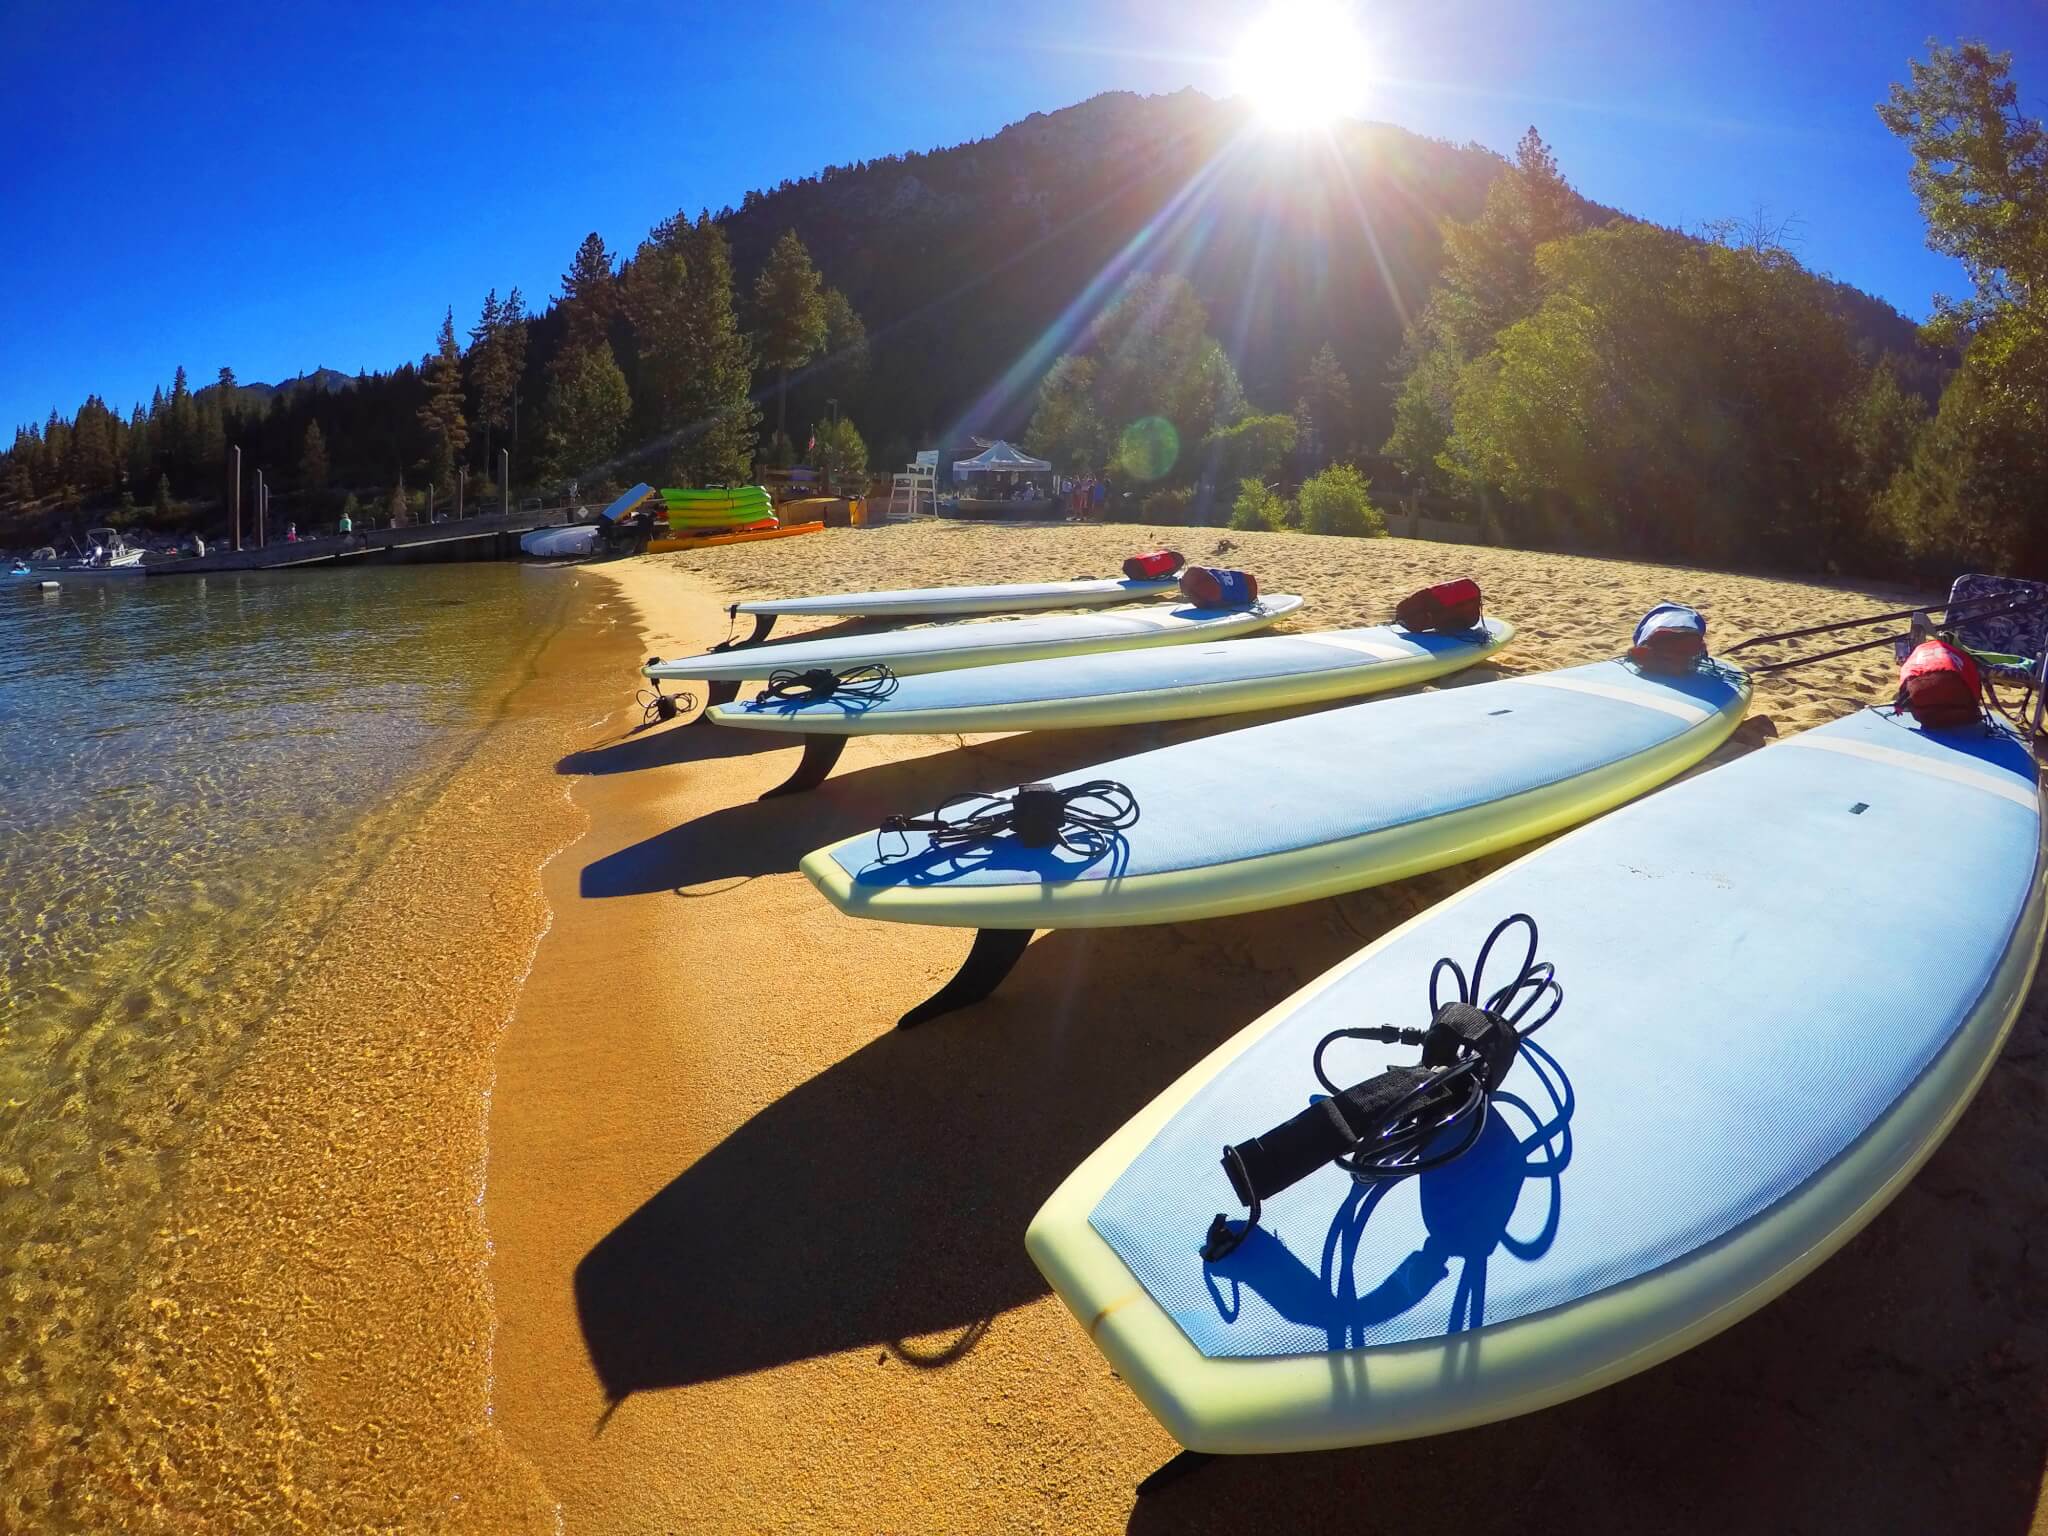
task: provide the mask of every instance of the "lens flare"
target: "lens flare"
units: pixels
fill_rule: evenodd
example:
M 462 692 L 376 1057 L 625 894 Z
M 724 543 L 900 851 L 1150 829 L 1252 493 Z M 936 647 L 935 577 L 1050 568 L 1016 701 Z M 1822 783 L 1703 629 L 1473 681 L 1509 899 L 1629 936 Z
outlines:
M 1331 0 L 1281 0 L 1254 21 L 1233 57 L 1234 90 L 1251 102 L 1262 121 L 1272 128 L 1295 131 L 1327 124 L 1337 117 L 1358 113 L 1365 101 L 1367 50 L 1348 8 Z
M 1171 422 L 1159 416 L 1148 416 L 1132 423 L 1121 432 L 1116 454 L 1117 467 L 1127 476 L 1142 481 L 1154 481 L 1169 473 L 1178 459 L 1180 445 L 1177 432 Z

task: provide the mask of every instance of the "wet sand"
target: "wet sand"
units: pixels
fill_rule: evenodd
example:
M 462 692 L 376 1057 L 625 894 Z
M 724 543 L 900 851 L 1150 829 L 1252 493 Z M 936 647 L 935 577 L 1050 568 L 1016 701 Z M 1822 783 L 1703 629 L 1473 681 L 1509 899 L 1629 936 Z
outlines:
M 1296 1530 L 1429 1532 L 2034 1529 L 2048 1432 L 2048 1248 L 2031 1238 L 2048 1214 L 2043 989 L 2036 992 L 1974 1109 L 1897 1203 L 1814 1277 L 1709 1344 L 1617 1387 L 1508 1424 L 1423 1441 L 1313 1456 L 1227 1459 L 1142 1502 L 1133 1486 L 1177 1449 L 1112 1374 L 1023 1254 L 1025 1223 L 1070 1169 L 1193 1060 L 1304 982 L 1506 857 L 1331 901 L 1190 925 L 1043 935 L 990 1001 L 911 1033 L 891 1026 L 959 964 L 966 933 L 843 919 L 793 871 L 804 852 L 899 812 L 1225 726 L 1216 722 L 1004 737 L 858 738 L 818 793 L 758 804 L 797 760 L 791 739 L 677 723 L 635 732 L 630 671 L 589 679 L 608 715 L 569 764 L 588 829 L 544 876 L 553 921 L 499 1050 L 485 1216 L 493 1247 L 497 1423 L 559 1504 L 567 1532 Z M 679 655 L 724 637 L 723 602 L 742 595 L 1100 574 L 1164 539 L 1311 599 L 1294 629 L 1379 621 L 1424 582 L 1472 573 L 1522 636 L 1482 677 L 1612 656 L 1644 609 L 1668 597 L 1705 608 L 1716 641 L 1913 602 L 1915 594 L 1424 543 L 1110 527 L 1025 529 L 920 523 L 606 565 L 639 620 L 638 651 Z M 1749 721 L 1721 759 L 1890 694 L 1893 672 L 1880 652 L 1761 682 Z M 1909 893 L 1840 892 L 1843 901 L 1911 899 Z
M 404 1531 L 553 1532 L 554 1502 L 490 1422 L 491 1314 L 481 1204 L 485 1118 L 495 1049 L 547 917 L 536 872 L 582 828 L 555 760 L 589 721 L 589 678 L 617 668 L 632 647 L 600 609 L 587 608 L 544 644 L 517 636 L 518 671 L 508 677 L 495 714 L 444 780 L 393 802 L 388 846 L 330 906 L 324 928 L 281 987 L 257 1037 L 182 1157 L 181 1178 L 133 1277 L 105 1395 L 75 1429 L 57 1421 L 25 1452 L 46 1475 L 8 1490 L 0 1530 L 162 1532 Z

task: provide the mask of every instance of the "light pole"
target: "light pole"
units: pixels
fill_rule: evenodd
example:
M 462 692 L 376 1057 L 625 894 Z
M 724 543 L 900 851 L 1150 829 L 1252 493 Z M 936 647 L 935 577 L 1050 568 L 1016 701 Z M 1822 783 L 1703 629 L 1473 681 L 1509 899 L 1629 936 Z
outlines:
M 501 492 L 501 513 L 509 518 L 509 451 L 503 449 L 499 450 L 499 480 Z

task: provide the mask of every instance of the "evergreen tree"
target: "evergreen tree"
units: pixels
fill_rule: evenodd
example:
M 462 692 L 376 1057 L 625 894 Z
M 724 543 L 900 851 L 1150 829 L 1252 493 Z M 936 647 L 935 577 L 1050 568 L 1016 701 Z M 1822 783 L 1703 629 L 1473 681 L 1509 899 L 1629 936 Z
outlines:
M 759 348 L 762 364 L 777 374 L 777 432 L 785 435 L 788 376 L 817 356 L 828 338 L 829 316 L 819 275 L 797 233 L 791 228 L 778 239 L 756 283 L 754 298 L 760 317 Z
M 131 412 L 124 456 L 126 481 L 131 491 L 149 483 L 153 470 L 154 458 L 152 426 L 138 403 Z
M 53 407 L 43 429 L 45 483 L 38 487 L 40 493 L 47 494 L 69 487 L 68 472 L 70 461 L 71 427 Z
M 504 362 L 504 372 L 510 383 L 508 409 L 512 414 L 512 457 L 518 460 L 518 404 L 520 400 L 520 385 L 526 376 L 526 301 L 517 289 L 512 289 L 498 312 L 498 353 Z
M 317 501 L 324 493 L 328 484 L 329 464 L 325 443 L 318 420 L 308 422 L 300 463 L 300 487 Z
M 457 461 L 468 440 L 461 375 L 461 360 L 450 308 L 445 312 L 436 352 L 424 358 L 422 371 L 428 395 L 418 412 L 418 422 L 431 435 L 431 483 L 440 492 L 452 491 Z
M 0 477 L 0 494 L 17 506 L 24 506 L 36 497 L 35 466 L 41 450 L 40 435 L 33 426 L 17 426 L 13 445 L 6 457 L 4 477 Z
M 690 482 L 702 484 L 739 483 L 748 476 L 761 414 L 751 395 L 753 355 L 737 317 L 732 266 L 724 230 L 702 211 L 689 234 L 686 306 L 695 362 L 695 389 L 688 403 L 692 433 L 679 465 Z
M 859 494 L 865 483 L 868 463 L 868 450 L 865 442 L 851 421 L 843 417 L 817 423 L 813 430 L 816 462 L 825 474 L 827 487 L 836 494 Z
M 394 528 L 409 526 L 411 522 L 411 508 L 402 470 L 387 504 L 387 514 L 390 526 Z
M 1105 467 L 1108 457 L 1108 438 L 1094 399 L 1097 366 L 1091 358 L 1070 355 L 1059 358 L 1039 385 L 1037 403 L 1024 439 L 1029 451 L 1068 473 L 1091 474 Z
M 1245 412 L 1244 392 L 1226 355 L 1207 329 L 1207 313 L 1184 277 L 1134 278 L 1095 321 L 1089 353 L 1057 358 L 1041 386 L 1038 410 L 1026 437 L 1060 449 L 1065 462 L 1080 466 L 1113 461 L 1135 478 L 1191 477 L 1201 468 L 1198 446 L 1211 432 L 1238 420 Z
M 1890 359 L 1881 360 L 1845 410 L 1844 429 L 1850 453 L 1844 490 L 1859 522 L 1864 521 L 1911 458 L 1928 416 L 1924 403 L 1901 388 Z
M 154 510 L 159 523 L 167 521 L 173 509 L 170 491 L 170 476 L 166 473 L 158 476 L 155 489 Z
M 556 374 L 543 405 L 544 478 L 554 479 L 578 478 L 604 466 L 617 450 L 622 433 L 631 416 L 632 404 L 628 387 L 609 345 L 601 341 L 596 347 L 577 355 L 570 367 Z
M 221 397 L 212 394 L 202 402 L 196 402 L 196 437 L 192 455 L 192 469 L 203 477 L 221 467 L 225 459 L 226 433 Z
M 112 488 L 115 476 L 112 436 L 109 427 L 111 416 L 97 396 L 88 396 L 74 418 L 64 461 L 64 479 L 85 495 Z
M 610 326 L 617 309 L 617 291 L 612 257 L 600 236 L 594 230 L 583 239 L 562 282 L 562 294 L 556 308 L 563 322 L 563 341 L 554 363 L 557 373 L 581 367 L 579 354 L 608 343 Z
M 242 412 L 242 407 L 237 379 L 231 367 L 223 365 L 219 371 L 216 383 L 219 407 L 224 424 L 238 419 Z
M 1395 397 L 1393 430 L 1384 447 L 1419 482 L 1442 478 L 1442 456 L 1451 436 L 1452 399 L 1461 367 L 1487 352 L 1503 329 L 1532 313 L 1541 299 L 1536 253 L 1540 246 L 1578 232 L 1584 221 L 1579 199 L 1559 170 L 1553 153 L 1532 125 L 1519 140 L 1514 163 L 1489 187 L 1483 212 L 1475 220 L 1445 222 L 1443 268 L 1425 311 L 1408 331 L 1400 363 L 1402 379 Z
M 476 400 L 475 425 L 483 431 L 485 464 L 491 473 L 496 474 L 491 449 L 492 434 L 509 426 L 511 400 L 518 381 L 509 344 L 508 305 L 501 305 L 494 289 L 486 294 L 478 324 L 469 331 L 472 344 L 468 353 L 470 384 Z
M 828 288 L 823 294 L 826 322 L 826 335 L 824 343 L 824 366 L 820 371 L 820 383 L 838 397 L 843 410 L 856 408 L 868 373 L 870 358 L 865 324 L 845 294 L 837 288 Z
M 1353 397 L 1350 379 L 1339 363 L 1333 348 L 1326 342 L 1313 357 L 1300 387 L 1300 399 L 1306 403 L 1313 430 L 1313 442 L 1308 446 L 1312 461 L 1320 465 L 1349 451 L 1353 412 Z
M 181 469 L 189 468 L 197 455 L 199 447 L 199 427 L 197 410 L 189 386 L 184 366 L 180 365 L 175 370 L 173 387 L 168 404 L 168 429 L 164 435 L 166 463 Z

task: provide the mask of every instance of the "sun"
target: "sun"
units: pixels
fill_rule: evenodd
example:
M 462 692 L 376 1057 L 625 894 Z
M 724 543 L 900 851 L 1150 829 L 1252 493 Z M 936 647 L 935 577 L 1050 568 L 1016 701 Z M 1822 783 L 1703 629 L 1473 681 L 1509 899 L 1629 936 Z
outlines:
M 1367 50 L 1347 7 L 1330 0 L 1278 0 L 1252 23 L 1233 57 L 1233 88 L 1250 102 L 1268 127 L 1293 131 L 1325 125 L 1340 116 L 1354 114 L 1364 104 Z

